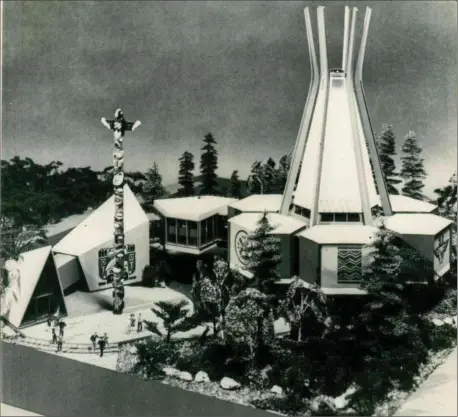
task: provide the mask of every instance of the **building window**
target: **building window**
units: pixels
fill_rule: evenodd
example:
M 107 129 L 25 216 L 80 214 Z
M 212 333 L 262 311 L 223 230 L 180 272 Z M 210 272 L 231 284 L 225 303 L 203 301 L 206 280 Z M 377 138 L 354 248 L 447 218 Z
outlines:
M 177 241 L 177 236 L 176 219 L 169 218 L 168 220 L 167 218 L 167 242 L 172 243 L 176 243 Z
M 334 220 L 334 213 L 322 213 L 321 215 L 320 213 L 320 218 L 321 222 L 333 222 Z
M 359 222 L 361 221 L 361 217 L 359 213 L 349 213 L 347 214 L 348 218 L 348 222 Z
M 338 223 L 353 222 L 361 222 L 361 214 L 359 213 L 321 213 L 320 216 L 320 222 L 325 223 L 330 223 L 334 222 Z
M 309 209 L 301 207 L 296 205 L 295 207 L 294 205 L 294 210 L 295 214 L 297 214 L 303 217 L 310 219 L 311 213 L 311 212 Z
M 177 220 L 178 235 L 177 239 L 177 243 L 181 245 L 187 245 L 187 225 L 185 220 Z
M 345 213 L 335 213 L 334 216 L 334 221 L 337 222 L 347 222 L 347 214 Z
M 347 245 L 338 247 L 338 264 L 337 283 L 342 284 L 351 284 L 360 283 L 362 278 L 362 245 Z
M 188 221 L 187 223 L 188 231 L 188 245 L 191 246 L 197 246 L 197 222 L 192 221 Z

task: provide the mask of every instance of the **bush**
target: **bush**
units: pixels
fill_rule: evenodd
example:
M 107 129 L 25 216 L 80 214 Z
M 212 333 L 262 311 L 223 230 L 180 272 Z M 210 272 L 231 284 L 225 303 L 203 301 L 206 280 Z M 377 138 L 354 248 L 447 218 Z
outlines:
M 142 273 L 142 284 L 147 287 L 159 287 L 160 285 L 157 275 L 155 266 L 150 265 L 146 265 Z
M 449 349 L 453 347 L 456 343 L 457 335 L 457 330 L 455 326 L 448 324 L 444 324 L 440 326 L 433 325 L 430 331 L 429 336 L 429 348 L 434 352 L 438 352 L 445 349 Z
M 163 376 L 162 368 L 168 365 L 173 365 L 179 357 L 179 351 L 175 343 L 167 343 L 161 340 L 149 339 L 143 342 L 137 344 L 138 363 L 134 368 L 136 372 L 143 372 L 147 377 L 156 379 L 164 377 Z
M 290 394 L 283 397 L 274 397 L 274 396 L 266 398 L 258 399 L 251 401 L 251 404 L 257 408 L 267 410 L 273 410 L 291 416 L 304 415 L 304 411 L 308 409 L 308 405 L 307 400 L 299 395 Z

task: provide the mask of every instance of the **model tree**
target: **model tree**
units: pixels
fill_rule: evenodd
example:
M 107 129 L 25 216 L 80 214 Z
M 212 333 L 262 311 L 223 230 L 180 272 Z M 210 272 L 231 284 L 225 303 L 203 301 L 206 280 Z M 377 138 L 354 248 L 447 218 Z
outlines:
M 152 168 L 149 169 L 145 175 L 146 179 L 145 183 L 143 187 L 143 196 L 145 200 L 145 208 L 149 209 L 152 207 L 155 200 L 165 197 L 167 193 L 162 183 L 162 176 L 160 175 L 158 166 L 156 162 L 154 162 Z
M 404 180 L 404 185 L 402 189 L 402 194 L 417 199 L 422 200 L 424 197 L 422 193 L 424 186 L 423 180 L 426 178 L 426 172 L 424 168 L 424 160 L 422 157 L 422 146 L 418 143 L 415 132 L 409 131 L 406 135 L 402 148 L 403 156 L 401 157 L 402 163 L 401 176 Z
M 201 180 L 200 194 L 205 195 L 215 195 L 217 192 L 217 178 L 216 171 L 218 167 L 218 153 L 215 147 L 216 143 L 217 143 L 212 134 L 208 133 L 204 138 L 204 146 L 202 147 L 202 151 L 200 164 Z
M 246 270 L 253 274 L 256 283 L 256 287 L 263 293 L 270 294 L 273 292 L 273 285 L 279 278 L 277 268 L 281 261 L 281 254 L 279 240 L 273 235 L 269 233 L 274 229 L 270 224 L 265 212 L 259 221 L 256 229 L 253 233 L 249 234 L 245 242 L 244 252 L 247 260 Z
M 395 187 L 402 182 L 398 177 L 399 175 L 396 171 L 395 163 L 393 158 L 396 154 L 396 149 L 395 136 L 392 125 L 382 124 L 382 132 L 377 137 L 376 141 L 381 164 L 383 173 L 385 177 L 387 188 L 389 194 L 398 195 L 400 191 Z
M 247 184 L 250 194 L 259 194 L 259 193 L 263 194 L 264 190 L 264 182 L 262 166 L 262 161 L 256 161 L 252 164 L 250 174 L 247 179 Z
M 230 178 L 230 196 L 234 198 L 241 198 L 241 183 L 239 179 L 238 171 L 234 170 Z
M 193 154 L 187 151 L 185 151 L 179 159 L 179 176 L 178 183 L 182 186 L 178 191 L 178 195 L 182 197 L 192 196 L 195 194 L 194 183 L 194 176 L 193 172 L 195 167 Z
M 290 167 L 291 161 L 291 154 L 288 154 L 284 155 L 280 158 L 279 163 L 277 170 L 277 179 L 276 192 L 280 193 L 282 194 L 286 185 L 288 175 Z
M 262 169 L 262 173 L 264 185 L 264 194 L 271 194 L 276 192 L 277 176 L 276 163 L 270 156 L 267 161 L 263 164 Z

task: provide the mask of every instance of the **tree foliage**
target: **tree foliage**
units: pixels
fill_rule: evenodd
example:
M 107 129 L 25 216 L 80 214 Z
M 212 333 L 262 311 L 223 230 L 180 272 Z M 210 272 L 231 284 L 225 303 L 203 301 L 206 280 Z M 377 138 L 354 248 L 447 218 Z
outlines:
M 280 244 L 278 238 L 269 233 L 274 230 L 269 221 L 266 212 L 261 217 L 254 232 L 249 234 L 244 244 L 243 252 L 247 261 L 246 270 L 252 273 L 258 290 L 270 295 L 273 291 L 273 285 L 279 279 L 279 275 L 277 271 L 278 266 L 281 262 L 281 255 Z
M 146 329 L 164 338 L 166 342 L 170 342 L 171 336 L 177 332 L 188 329 L 187 317 L 189 316 L 189 304 L 187 300 L 182 300 L 179 302 L 166 301 L 156 302 L 156 306 L 151 309 L 154 314 L 162 320 L 165 331 L 164 335 L 159 328 L 157 323 L 148 321 L 145 321 L 145 325 Z
M 401 157 L 402 163 L 402 168 L 400 174 L 404 181 L 404 185 L 402 189 L 402 194 L 417 199 L 422 200 L 424 197 L 422 193 L 424 186 L 423 180 L 425 179 L 427 175 L 424 166 L 424 160 L 422 157 L 422 146 L 418 143 L 415 132 L 409 131 L 406 135 L 402 148 L 403 156 Z
M 142 195 L 144 199 L 144 205 L 146 209 L 151 209 L 155 200 L 160 199 L 166 197 L 167 193 L 162 183 L 162 177 L 159 172 L 159 168 L 156 162 L 154 162 L 152 167 L 147 172 L 145 176 L 146 180 L 143 186 Z
M 291 158 L 292 158 L 291 154 L 287 154 L 285 155 L 284 155 L 280 158 L 277 170 L 277 177 L 276 192 L 283 194 L 286 184 L 290 168 L 291 162 Z
M 376 141 L 383 173 L 385 177 L 387 188 L 389 194 L 398 195 L 400 191 L 395 187 L 402 182 L 399 178 L 399 173 L 396 172 L 396 166 L 393 158 L 396 154 L 396 140 L 392 125 L 382 124 L 382 132 L 377 137 Z
M 230 197 L 237 198 L 241 198 L 241 184 L 237 170 L 234 170 L 231 175 L 230 180 Z
M 215 195 L 217 192 L 217 185 L 218 187 L 216 171 L 218 167 L 218 153 L 215 147 L 216 143 L 217 143 L 212 134 L 208 133 L 204 138 L 204 146 L 202 147 L 202 151 L 200 165 L 201 178 L 202 180 L 200 188 L 200 195 Z
M 178 183 L 182 186 L 178 191 L 178 195 L 182 197 L 192 196 L 195 194 L 194 183 L 194 176 L 193 172 L 195 167 L 193 154 L 187 151 L 185 151 L 179 159 L 179 174 Z

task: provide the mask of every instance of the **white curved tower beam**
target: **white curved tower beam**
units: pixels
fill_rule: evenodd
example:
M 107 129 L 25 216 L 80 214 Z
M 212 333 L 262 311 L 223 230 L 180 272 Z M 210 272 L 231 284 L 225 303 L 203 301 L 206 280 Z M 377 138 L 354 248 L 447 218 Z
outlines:
M 320 60 L 320 69 L 321 77 L 320 90 L 323 90 L 324 96 L 324 102 L 323 117 L 321 127 L 321 137 L 319 149 L 318 158 L 316 169 L 315 184 L 313 184 L 315 193 L 314 194 L 315 196 L 311 210 L 310 221 L 310 227 L 318 223 L 318 213 L 320 197 L 320 189 L 324 142 L 325 141 L 326 131 L 327 113 L 329 97 L 329 76 L 326 41 L 326 35 L 324 15 L 324 6 L 319 6 L 317 9 L 318 33 L 319 38 Z
M 355 7 L 353 7 L 351 20 L 350 31 L 348 50 L 346 64 L 346 68 L 344 68 L 344 72 L 345 71 L 348 78 L 352 78 L 353 74 L 353 60 L 354 42 L 355 28 L 356 20 L 356 16 L 358 9 Z
M 320 76 L 318 66 L 309 8 L 304 8 L 304 13 L 307 37 L 310 63 L 311 71 L 311 75 L 308 94 L 298 134 L 292 156 L 291 163 L 280 209 L 281 214 L 287 215 L 290 209 L 294 189 L 298 175 L 305 148 L 318 93 L 318 89 Z
M 359 126 L 358 110 L 355 102 L 353 77 L 346 78 L 347 98 L 350 110 L 351 134 L 355 159 L 358 185 L 361 198 L 361 205 L 363 216 L 363 223 L 366 225 L 372 225 L 372 220 L 371 207 L 369 195 L 368 180 L 365 169 L 362 151 L 362 146 L 365 146 L 365 142 L 361 136 Z M 348 64 L 349 74 L 353 73 L 353 54 L 354 34 L 356 22 L 357 9 L 355 6 L 352 11 L 351 34 L 350 42 L 352 46 L 350 49 L 348 56 Z
M 389 216 L 392 215 L 392 209 L 378 153 L 374 135 L 370 120 L 365 97 L 362 78 L 362 71 L 366 46 L 370 20 L 371 16 L 371 9 L 367 6 L 365 16 L 364 25 L 360 48 L 357 60 L 356 69 L 354 76 L 354 87 L 356 96 L 356 100 L 361 118 L 364 135 L 366 139 L 374 169 L 375 178 L 382 207 L 385 216 Z
M 344 28 L 343 50 L 342 55 L 342 68 L 345 72 L 346 67 L 348 51 L 348 46 L 349 28 L 350 14 L 350 10 L 348 6 L 345 6 Z

